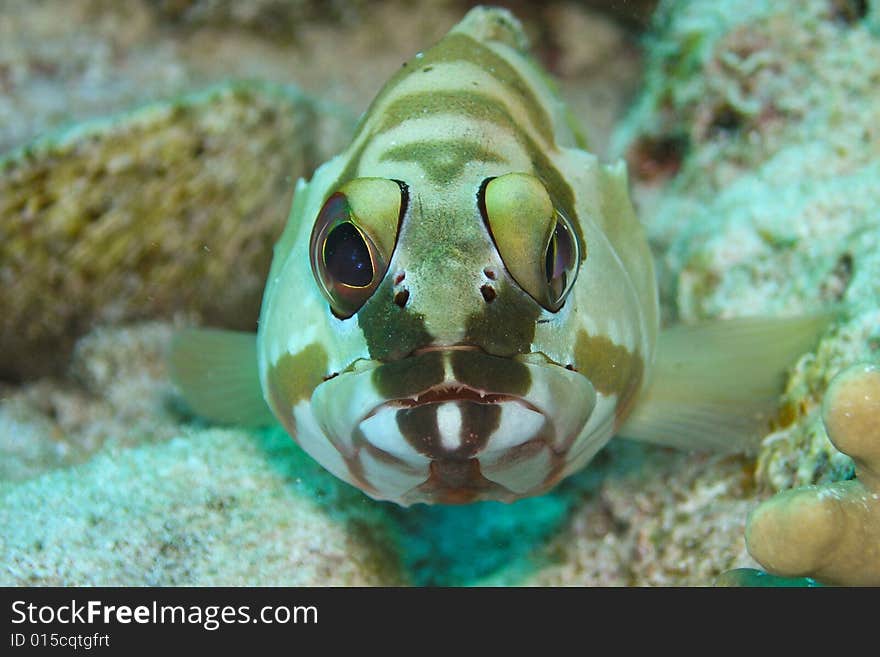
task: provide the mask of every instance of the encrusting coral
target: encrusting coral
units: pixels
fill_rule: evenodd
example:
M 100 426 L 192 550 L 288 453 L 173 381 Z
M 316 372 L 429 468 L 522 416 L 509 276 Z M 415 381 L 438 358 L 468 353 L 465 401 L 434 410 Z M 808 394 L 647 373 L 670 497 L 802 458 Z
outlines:
M 823 420 L 830 438 L 839 451 L 849 455 L 855 462 L 857 479 L 801 488 L 780 493 L 754 510 L 749 519 L 746 538 L 748 548 L 753 557 L 772 573 L 785 576 L 808 576 L 828 584 L 880 586 L 880 367 L 873 365 L 857 365 L 847 369 L 835 378 L 826 395 L 823 406 Z
M 639 213 L 656 255 L 663 307 L 670 322 L 763 315 L 797 315 L 837 305 L 842 311 L 814 350 L 801 358 L 788 377 L 778 416 L 763 438 L 755 470 L 756 486 L 771 491 L 842 480 L 852 476 L 853 461 L 833 447 L 822 425 L 820 405 L 833 374 L 856 362 L 876 362 L 880 345 L 880 185 L 880 133 L 876 129 L 880 98 L 875 89 L 880 69 L 880 4 L 801 0 L 793 2 L 718 0 L 679 0 L 660 3 L 648 43 L 644 93 L 614 137 L 616 151 L 628 156 Z
M 170 315 L 184 309 L 211 320 L 253 328 L 274 239 L 283 223 L 291 191 L 290 178 L 310 170 L 327 154 L 317 146 L 323 123 L 314 102 L 291 88 L 259 83 L 231 83 L 166 102 L 160 102 L 108 120 L 82 125 L 0 157 L 0 282 L 0 345 L 0 376 L 13 379 L 54 371 L 63 366 L 74 339 L 96 324 Z

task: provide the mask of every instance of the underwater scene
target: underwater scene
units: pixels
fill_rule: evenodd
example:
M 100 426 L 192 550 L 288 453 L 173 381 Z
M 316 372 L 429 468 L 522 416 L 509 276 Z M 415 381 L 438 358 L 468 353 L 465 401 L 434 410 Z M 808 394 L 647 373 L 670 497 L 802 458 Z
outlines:
M 486 7 L 462 0 L 125 0 L 0 0 L 0 586 L 880 586 L 880 0 L 517 0 Z

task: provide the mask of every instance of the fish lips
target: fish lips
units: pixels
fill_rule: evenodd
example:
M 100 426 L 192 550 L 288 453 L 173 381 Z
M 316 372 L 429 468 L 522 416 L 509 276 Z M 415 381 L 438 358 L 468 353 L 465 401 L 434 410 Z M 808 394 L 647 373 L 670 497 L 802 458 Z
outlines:
M 312 395 L 312 410 L 325 435 L 346 458 L 355 457 L 365 443 L 414 467 L 428 460 L 467 460 L 479 456 L 488 462 L 503 459 L 504 454 L 525 443 L 538 439 L 562 457 L 588 420 L 596 402 L 596 392 L 588 379 L 537 354 L 508 358 L 489 355 L 479 350 L 436 349 L 388 363 L 365 362 L 322 383 Z

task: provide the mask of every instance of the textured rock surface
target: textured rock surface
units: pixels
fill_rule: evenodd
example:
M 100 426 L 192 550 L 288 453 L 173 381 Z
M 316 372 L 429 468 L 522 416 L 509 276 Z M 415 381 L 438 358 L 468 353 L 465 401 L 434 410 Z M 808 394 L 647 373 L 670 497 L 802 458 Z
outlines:
M 239 431 L 215 429 L 180 437 L 167 443 L 104 453 L 85 465 L 58 471 L 14 487 L 0 486 L 0 523 L 4 528 L 0 549 L 0 582 L 4 585 L 366 585 L 403 583 L 403 577 L 381 509 L 355 491 L 338 485 L 297 449 L 280 429 L 257 437 Z
M 880 359 L 880 132 L 876 129 L 880 108 L 879 4 L 815 0 L 793 3 L 685 0 L 661 3 L 655 22 L 657 31 L 650 43 L 644 93 L 616 141 L 616 149 L 627 153 L 635 173 L 640 211 L 660 261 L 661 289 L 668 315 L 683 320 L 763 314 L 795 314 L 839 303 L 843 312 L 813 353 L 803 356 L 789 379 L 778 422 L 763 442 L 757 475 L 760 488 L 770 490 L 840 479 L 852 474 L 852 462 L 832 447 L 822 426 L 818 408 L 831 377 L 851 363 Z
M 0 481 L 17 481 L 30 478 L 49 470 L 83 462 L 103 447 L 114 450 L 167 440 L 180 433 L 180 415 L 174 411 L 173 390 L 168 379 L 165 354 L 173 329 L 171 324 L 149 323 L 133 328 L 104 328 L 93 331 L 76 344 L 68 378 L 44 379 L 18 386 L 0 385 Z
M 293 91 L 261 84 L 237 84 L 150 106 L 107 122 L 91 123 L 11 153 L 0 165 L 0 345 L 0 377 L 31 376 L 57 368 L 73 339 L 93 325 L 149 317 L 169 317 L 176 311 L 188 310 L 206 320 L 252 329 L 271 256 L 271 247 L 284 221 L 291 198 L 291 179 L 308 173 L 329 154 L 316 145 L 335 143 L 332 137 L 319 138 L 330 119 L 319 118 L 315 105 Z M 337 121 L 332 134 L 343 131 Z
M 754 475 L 752 466 L 746 458 L 683 454 L 621 441 L 613 441 L 608 448 L 607 462 L 596 464 L 603 477 L 601 484 L 575 508 L 566 529 L 553 538 L 539 555 L 539 567 L 525 579 L 528 584 L 566 586 L 706 586 L 727 569 L 755 564 L 747 552 L 744 539 L 745 520 L 754 492 Z

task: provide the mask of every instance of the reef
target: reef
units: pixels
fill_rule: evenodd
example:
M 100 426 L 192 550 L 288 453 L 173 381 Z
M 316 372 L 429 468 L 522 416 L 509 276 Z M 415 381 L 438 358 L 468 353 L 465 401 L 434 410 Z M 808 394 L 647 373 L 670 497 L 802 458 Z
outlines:
M 692 321 L 709 318 L 765 314 L 796 314 L 832 307 L 841 313 L 814 351 L 802 357 L 789 377 L 777 421 L 766 435 L 758 458 L 757 481 L 761 490 L 776 491 L 798 485 L 827 482 L 851 476 L 853 463 L 832 446 L 821 423 L 820 404 L 831 379 L 849 364 L 880 359 L 880 199 L 879 136 L 874 119 L 880 110 L 876 86 L 880 74 L 879 3 L 848 3 L 808 0 L 792 11 L 786 2 L 669 2 L 659 5 L 650 42 L 644 94 L 616 138 L 616 148 L 627 155 L 634 173 L 640 213 L 657 254 L 667 320 Z
M 756 486 L 761 497 L 797 486 L 827 484 L 852 478 L 854 465 L 844 449 L 835 448 L 822 421 L 821 406 L 834 376 L 854 363 L 880 361 L 880 186 L 880 136 L 874 119 L 880 111 L 876 87 L 880 74 L 880 4 L 806 0 L 793 12 L 788 3 L 694 1 L 660 3 L 649 40 L 645 92 L 616 136 L 615 149 L 629 159 L 640 211 L 656 254 L 667 321 L 694 321 L 708 318 L 766 314 L 796 314 L 835 307 L 839 314 L 814 350 L 801 358 L 788 377 L 778 416 L 763 438 L 756 463 Z M 809 560 L 813 549 L 803 533 L 788 534 L 787 558 Z M 775 554 L 752 520 L 750 549 L 757 558 L 783 559 L 781 550 Z M 788 492 L 779 502 L 771 502 L 752 518 L 777 518 L 784 501 L 805 498 Z M 862 550 L 873 550 L 868 534 L 855 534 L 846 540 L 863 540 Z
M 808 505 L 853 510 L 819 514 L 820 528 L 843 527 L 864 510 L 860 531 L 833 530 L 840 555 L 876 545 L 876 458 L 855 443 L 871 434 L 837 421 L 843 389 L 831 380 L 853 364 L 880 361 L 880 138 L 880 1 L 806 0 L 798 3 L 685 0 L 660 2 L 643 42 L 644 79 L 632 110 L 612 129 L 639 84 L 640 57 L 630 35 L 610 18 L 571 3 L 552 3 L 525 16 L 538 56 L 560 79 L 560 86 L 600 153 L 627 158 L 637 205 L 656 257 L 665 323 L 747 315 L 796 314 L 833 306 L 839 313 L 815 349 L 799 360 L 785 383 L 779 414 L 756 455 L 687 454 L 615 439 L 586 470 L 546 496 L 509 505 L 399 509 L 370 500 L 322 471 L 280 431 L 208 427 L 179 407 L 162 360 L 173 329 L 193 322 L 252 327 L 271 245 L 287 213 L 292 179 L 324 160 L 344 142 L 355 116 L 403 59 L 442 34 L 462 13 L 456 2 L 425 3 L 425 14 L 392 4 L 332 3 L 336 9 L 315 22 L 308 2 L 294 3 L 264 39 L 262 26 L 272 17 L 272 2 L 128 2 L 126 11 L 96 0 L 75 0 L 50 17 L 42 3 L 19 3 L 0 22 L 0 232 L 0 525 L 0 584 L 305 584 L 754 585 L 793 583 L 753 569 L 832 583 L 876 583 L 869 561 L 814 562 L 811 538 L 796 530 Z M 761 532 L 761 517 L 794 527 L 783 548 Z
M 55 472 L 13 487 L 0 485 L 0 523 L 5 528 L 0 550 L 0 581 L 5 585 L 115 585 L 162 586 L 185 585 L 390 585 L 403 583 L 398 554 L 387 547 L 393 544 L 381 509 L 349 488 L 327 485 L 327 476 L 279 430 L 255 437 L 238 430 L 215 429 L 185 433 L 166 443 L 105 452 L 83 465 Z

